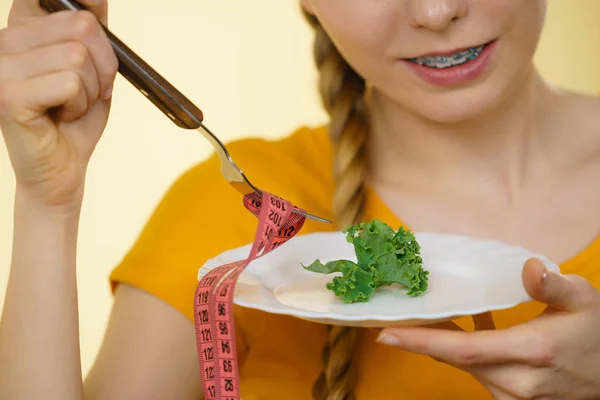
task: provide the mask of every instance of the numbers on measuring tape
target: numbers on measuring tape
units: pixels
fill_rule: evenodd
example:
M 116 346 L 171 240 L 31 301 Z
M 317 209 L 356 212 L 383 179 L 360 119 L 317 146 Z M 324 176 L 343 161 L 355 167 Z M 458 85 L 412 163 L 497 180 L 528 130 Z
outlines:
M 270 238 L 274 233 L 274 229 L 268 225 L 266 225 L 265 228 L 265 232 L 264 234 L 265 236 Z
M 292 212 L 293 206 L 287 201 L 266 193 L 259 195 L 254 193 L 244 197 L 244 206 L 259 219 L 251 252 L 247 259 L 214 268 L 202 279 L 196 290 L 195 312 L 196 334 L 203 391 L 207 400 L 240 400 L 240 389 L 235 340 L 235 331 L 233 311 L 233 296 L 237 278 L 248 264 L 259 257 L 279 247 L 296 234 L 304 224 L 305 218 Z
M 281 226 L 282 218 L 282 216 L 274 210 L 270 210 L 269 213 L 268 219 L 274 223 L 279 227 Z
M 224 286 L 221 290 L 219 294 L 221 297 L 225 297 L 226 296 L 228 292 L 228 288 L 229 288 L 228 286 Z
M 215 398 L 216 394 L 216 389 L 214 385 L 209 385 L 207 389 L 209 393 L 210 398 Z
M 204 282 L 204 286 L 211 286 L 217 281 L 218 277 L 216 276 L 211 276 L 207 278 L 206 278 Z
M 200 335 L 202 336 L 202 340 L 204 341 L 208 341 L 212 340 L 212 334 L 210 329 L 206 328 L 200 331 Z
M 205 323 L 209 321 L 208 310 L 201 310 L 199 314 L 199 318 L 200 322 Z
M 230 354 L 231 352 L 231 347 L 229 341 L 224 341 L 221 343 L 221 347 L 222 353 L 226 354 Z
M 199 297 L 199 303 L 202 304 L 207 304 L 209 299 L 209 291 L 207 290 L 202 292 L 201 292 L 198 297 Z
M 279 199 L 275 197 L 271 197 L 271 204 L 276 207 L 282 211 L 286 212 L 286 206 L 284 202 L 283 202 Z
M 204 356 L 205 360 L 210 361 L 208 360 L 213 360 L 214 356 L 213 353 L 213 349 L 212 347 L 208 347 L 203 349 Z
M 220 334 L 223 335 L 228 335 L 229 332 L 228 327 L 226 322 L 219 322 L 219 326 Z
M 284 241 L 274 241 L 272 244 L 271 249 L 275 249 L 281 245 L 282 244 L 286 242 Z
M 214 374 L 214 368 L 213 366 L 209 366 L 205 368 L 205 376 L 207 380 L 211 380 L 214 379 L 215 375 Z
M 279 234 L 278 236 L 287 238 L 291 237 L 295 230 L 295 228 L 293 225 L 289 227 L 281 230 L 280 229 Z
M 261 201 L 254 199 L 253 198 L 250 202 L 251 205 L 258 209 L 260 209 L 262 204 Z

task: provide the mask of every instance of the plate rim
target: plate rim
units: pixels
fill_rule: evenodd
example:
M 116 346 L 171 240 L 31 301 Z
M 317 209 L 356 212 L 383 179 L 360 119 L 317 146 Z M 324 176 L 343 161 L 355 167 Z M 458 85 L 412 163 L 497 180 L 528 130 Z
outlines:
M 509 309 L 534 300 L 527 294 L 528 299 L 512 301 L 485 307 L 477 307 L 466 309 L 454 310 L 450 312 L 434 313 L 415 313 L 393 316 L 389 316 L 377 314 L 363 315 L 344 315 L 337 312 L 330 312 L 310 311 L 292 307 L 279 302 L 277 307 L 244 300 L 237 296 L 234 291 L 233 303 L 241 307 L 257 310 L 278 315 L 286 315 L 314 321 L 325 320 L 355 322 L 379 321 L 388 323 L 398 321 L 398 322 L 414 320 L 437 320 L 479 314 L 492 311 L 499 311 Z M 534 252 L 522 246 L 510 244 L 496 240 L 458 234 L 442 233 L 430 231 L 412 231 L 419 242 L 419 237 L 429 236 L 444 237 L 450 239 L 460 239 L 478 242 L 482 244 L 506 247 L 528 253 L 532 257 L 539 258 L 550 270 L 561 274 L 560 265 L 554 262 L 549 258 L 540 253 Z M 207 260 L 198 270 L 197 276 L 198 282 L 208 272 L 225 262 L 234 262 L 238 259 L 224 260 L 233 254 L 242 253 L 249 254 L 252 244 L 251 242 L 241 246 L 227 250 Z M 341 231 L 320 231 L 304 233 L 300 232 L 295 238 L 306 240 L 316 237 L 339 236 L 346 234 Z M 245 284 L 254 287 L 258 287 L 260 291 L 267 290 L 260 274 L 252 271 L 252 262 L 248 267 L 244 270 L 238 279 L 250 274 L 259 279 L 256 285 Z

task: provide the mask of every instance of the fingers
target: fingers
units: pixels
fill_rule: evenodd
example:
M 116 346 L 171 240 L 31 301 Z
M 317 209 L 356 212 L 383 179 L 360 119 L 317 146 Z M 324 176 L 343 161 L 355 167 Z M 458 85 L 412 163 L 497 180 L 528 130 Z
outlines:
M 80 75 L 72 71 L 60 71 L 21 81 L 13 82 L 6 85 L 0 86 L 0 114 L 7 114 L 20 125 L 34 128 L 39 122 L 40 116 L 47 109 L 63 106 L 60 117 L 67 121 L 72 120 L 83 114 L 87 108 L 87 96 Z
M 63 71 L 74 71 L 79 75 L 83 84 L 87 98 L 87 109 L 101 96 L 99 82 L 95 69 L 85 46 L 78 42 L 65 42 L 57 44 L 51 45 L 23 53 L 2 57 L 2 62 L 0 65 L 0 75 L 3 82 L 21 81 L 46 74 Z M 46 60 L 43 64 L 38 60 Z
M 577 276 L 571 276 L 561 275 L 551 271 L 547 271 L 545 267 L 541 261 L 537 259 L 531 259 L 526 262 L 523 271 L 523 282 L 526 290 L 533 299 L 544 303 L 555 309 L 563 311 L 574 311 L 585 307 L 590 304 L 600 296 L 597 290 L 584 279 Z
M 85 47 L 95 70 L 100 93 L 107 98 L 112 87 L 118 66 L 118 61 L 114 51 L 99 22 L 91 12 L 85 11 L 72 12 L 67 11 L 50 14 L 46 17 L 32 20 L 28 22 L 10 27 L 0 31 L 0 56 L 26 53 L 34 49 L 65 42 L 78 42 Z M 48 58 L 38 59 L 38 63 L 46 64 Z M 54 54 L 47 57 L 58 57 L 61 54 Z
M 472 365 L 489 364 L 508 362 L 521 362 L 533 365 L 544 365 L 551 362 L 552 353 L 549 345 L 531 330 L 514 328 L 500 331 L 487 330 L 476 332 L 464 332 L 428 329 L 420 328 L 389 328 L 382 331 L 379 341 L 386 344 L 411 352 L 428 355 L 434 358 L 459 367 Z
M 532 368 L 526 365 L 514 364 L 504 364 L 502 365 L 494 365 L 480 366 L 464 369 L 477 379 L 493 394 L 495 399 L 534 399 L 549 398 L 557 395 L 557 386 L 554 381 L 550 381 L 546 379 L 548 371 L 542 369 Z
M 117 58 L 97 19 L 89 12 L 60 12 L 0 31 L 0 88 L 2 100 L 0 111 L 4 116 L 14 119 L 17 124 L 27 125 L 47 111 L 43 107 L 59 107 L 57 116 L 63 121 L 68 122 L 83 116 L 97 100 L 109 98 L 118 67 Z M 20 90 L 28 90 L 36 93 L 22 94 Z M 52 86 L 48 81 L 55 82 Z M 59 99 L 63 103 L 56 103 Z
M 69 96 L 66 93 L 70 92 L 75 94 L 68 97 L 68 98 L 57 111 L 57 114 L 60 121 L 69 122 L 74 121 L 86 113 L 89 108 L 89 103 L 85 91 L 85 84 L 78 75 L 72 76 L 68 73 L 65 77 L 65 96 Z M 56 94 L 60 97 L 60 92 Z
M 37 18 L 46 16 L 49 13 L 41 7 L 38 0 L 14 0 L 9 14 L 8 23 L 9 26 L 27 22 Z M 106 24 L 108 12 L 108 5 L 107 0 L 78 0 L 78 2 L 85 6 L 89 10 L 95 14 L 102 22 Z
M 436 323 L 431 325 L 427 325 L 426 328 L 429 329 L 441 329 L 455 331 L 459 331 L 464 332 L 464 329 L 463 329 L 458 325 L 452 321 L 443 321 L 445 322 Z M 443 361 L 434 357 L 431 358 L 433 358 L 437 361 L 443 362 Z
M 490 383 L 483 379 L 479 378 L 478 380 L 483 387 L 488 390 L 491 395 L 493 400 L 515 400 L 514 396 L 506 392 L 500 388 Z M 477 377 L 474 373 L 473 376 Z

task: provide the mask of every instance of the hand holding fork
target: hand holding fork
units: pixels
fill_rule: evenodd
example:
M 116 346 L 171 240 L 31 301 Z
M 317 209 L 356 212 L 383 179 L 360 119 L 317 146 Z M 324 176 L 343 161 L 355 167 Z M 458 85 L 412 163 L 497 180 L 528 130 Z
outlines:
M 208 128 L 203 125 L 203 112 L 189 100 L 130 49 L 110 31 L 106 27 L 101 26 L 113 48 L 119 63 L 118 71 L 159 109 L 166 115 L 178 126 L 185 129 L 196 129 L 208 140 L 215 150 L 221 162 L 221 171 L 229 183 L 243 195 L 255 192 L 260 195 L 261 191 L 251 183 L 247 177 L 235 163 L 224 145 Z M 49 12 L 54 12 L 68 10 L 76 11 L 86 9 L 82 5 L 73 0 L 40 0 L 40 6 Z M 294 212 L 318 221 L 330 223 L 330 221 L 296 209 Z

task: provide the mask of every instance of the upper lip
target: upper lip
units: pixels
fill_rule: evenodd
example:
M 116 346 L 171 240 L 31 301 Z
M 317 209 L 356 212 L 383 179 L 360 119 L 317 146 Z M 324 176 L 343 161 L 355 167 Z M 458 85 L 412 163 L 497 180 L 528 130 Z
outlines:
M 492 43 L 490 42 L 486 42 L 486 43 L 460 48 L 449 50 L 434 51 L 413 57 L 409 57 L 409 59 L 416 58 L 433 57 L 437 56 L 441 57 L 444 56 L 448 56 L 462 52 L 469 50 L 467 49 L 475 48 Z

